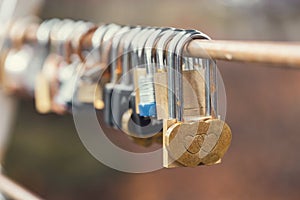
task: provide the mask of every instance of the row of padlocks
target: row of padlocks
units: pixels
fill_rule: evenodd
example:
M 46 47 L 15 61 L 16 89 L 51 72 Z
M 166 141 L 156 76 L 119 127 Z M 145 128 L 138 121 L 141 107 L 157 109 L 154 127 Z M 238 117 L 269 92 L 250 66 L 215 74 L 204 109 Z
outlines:
M 11 25 L 4 49 L 1 53 L 1 84 L 7 92 L 22 95 L 34 96 L 37 110 L 41 113 L 53 112 L 59 114 L 67 113 L 72 111 L 72 106 L 92 105 L 98 110 L 103 110 L 104 122 L 113 128 L 120 129 L 138 143 L 147 146 L 155 142 L 163 142 L 164 154 L 164 167 L 210 165 L 219 162 L 229 147 L 231 140 L 231 131 L 227 124 L 220 120 L 220 114 L 218 110 L 218 94 L 216 66 L 215 61 L 207 58 L 194 58 L 183 55 L 183 51 L 187 44 L 194 39 L 210 39 L 206 35 L 198 31 L 167 28 L 132 26 L 123 26 L 115 24 L 104 24 L 97 26 L 89 22 L 53 19 L 42 22 L 36 32 L 36 42 L 24 42 L 25 35 L 29 32 L 31 23 L 37 23 L 38 18 L 30 17 L 15 21 Z M 90 48 L 83 48 L 88 35 L 92 35 Z

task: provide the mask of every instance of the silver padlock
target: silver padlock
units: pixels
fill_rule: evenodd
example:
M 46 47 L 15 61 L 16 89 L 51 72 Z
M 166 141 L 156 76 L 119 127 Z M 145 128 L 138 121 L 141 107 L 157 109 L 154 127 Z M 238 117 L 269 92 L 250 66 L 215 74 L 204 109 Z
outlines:
M 120 46 L 120 42 L 125 35 L 131 30 L 129 26 L 125 26 L 117 32 L 112 39 L 111 49 L 110 53 L 109 66 L 111 75 L 110 78 L 110 82 L 105 85 L 104 88 L 103 92 L 104 100 L 104 120 L 107 125 L 112 126 L 113 126 L 112 116 L 111 103 L 111 98 L 113 89 L 118 79 L 118 69 L 121 57 L 119 50 Z
M 71 48 L 64 51 L 70 51 L 66 53 L 67 57 L 70 63 L 62 62 L 58 70 L 58 76 L 57 78 L 59 82 L 59 88 L 57 93 L 54 98 L 54 102 L 67 110 L 70 111 L 72 104 L 74 93 L 79 75 L 79 71 L 82 65 L 83 65 L 83 61 L 77 53 L 78 51 L 72 52 L 72 48 L 76 48 L 76 44 L 79 38 L 89 29 L 89 23 L 87 22 L 80 21 L 71 24 L 73 26 L 67 27 L 73 31 L 67 30 L 70 35 L 66 35 L 65 41 L 71 46 L 65 46 L 65 48 Z
M 141 113 L 137 113 L 136 98 L 136 93 L 132 93 L 130 100 L 131 118 L 127 119 L 126 123 L 122 123 L 126 126 L 122 129 L 127 129 L 130 135 L 135 137 L 142 138 L 148 138 L 153 136 L 162 131 L 162 120 L 158 120 L 154 117 L 146 116 L 142 116 Z M 137 39 L 137 44 L 132 43 L 136 46 L 137 51 L 133 51 L 133 55 L 132 60 L 136 60 L 134 65 L 136 70 L 138 70 L 139 75 L 137 79 L 141 78 L 145 78 L 145 76 L 141 75 L 141 71 L 144 71 L 144 74 L 151 74 L 151 68 L 149 71 L 149 68 L 153 67 L 154 62 L 154 58 L 152 54 L 152 51 L 157 40 L 160 34 L 163 30 L 159 29 L 155 30 L 156 29 L 150 29 L 147 34 L 142 35 L 138 41 Z M 146 95 L 150 95 L 154 96 L 154 90 L 153 80 L 149 83 L 153 85 L 153 89 L 149 91 L 145 92 L 145 85 L 141 85 L 138 81 L 136 88 L 140 90 L 139 94 Z M 141 102 L 145 103 L 144 99 L 140 97 Z M 153 100 L 151 102 L 155 100 L 152 96 Z M 134 74 L 136 77 L 137 73 Z
M 110 104 L 107 106 L 110 106 L 112 115 L 112 121 L 113 127 L 117 129 L 121 129 L 122 127 L 122 117 L 124 113 L 128 110 L 129 106 L 129 99 L 131 94 L 134 90 L 133 79 L 133 74 L 130 70 L 132 64 L 130 60 L 130 56 L 132 49 L 131 43 L 135 40 L 138 36 L 143 34 L 141 27 L 137 27 L 132 29 L 122 38 L 121 43 L 123 49 L 122 58 L 122 74 L 121 81 L 113 86 L 113 90 L 112 91 Z

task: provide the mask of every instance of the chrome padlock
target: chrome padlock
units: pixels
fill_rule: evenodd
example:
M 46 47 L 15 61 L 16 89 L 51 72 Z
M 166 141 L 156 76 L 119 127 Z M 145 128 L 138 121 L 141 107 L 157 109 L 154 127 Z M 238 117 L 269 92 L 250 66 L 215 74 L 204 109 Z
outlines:
M 110 70 L 110 82 L 104 85 L 103 93 L 104 101 L 104 120 L 107 125 L 112 126 L 113 126 L 112 116 L 111 103 L 111 98 L 113 89 L 119 77 L 121 69 L 121 56 L 119 51 L 120 43 L 124 35 L 125 35 L 130 31 L 130 27 L 126 26 L 124 26 L 114 35 L 112 39 L 110 53 L 109 58 L 109 62 L 108 66 Z
M 55 68 L 49 67 L 53 69 L 57 68 L 55 66 L 57 66 L 54 62 L 54 60 L 58 61 L 55 56 L 54 57 L 52 53 L 51 55 L 51 50 L 50 35 L 53 27 L 57 26 L 61 21 L 58 19 L 53 19 L 44 21 L 39 27 L 37 31 L 37 39 L 38 43 L 44 47 L 47 51 L 47 57 L 42 65 L 41 69 L 39 71 L 36 76 L 35 81 L 34 95 L 35 99 L 35 105 L 38 112 L 43 114 L 48 113 L 51 111 L 52 102 L 51 95 L 50 82 L 51 78 L 48 77 L 54 76 L 53 73 L 49 73 L 48 69 L 47 69 L 49 65 L 55 64 L 54 65 L 54 67 Z
M 103 89 L 104 85 L 108 82 L 110 77 L 110 73 L 107 69 L 109 64 L 109 53 L 111 50 L 111 41 L 115 34 L 119 33 L 122 29 L 124 31 L 120 26 L 113 24 L 108 25 L 103 25 L 97 28 L 97 29 L 93 35 L 92 39 L 93 47 L 93 51 L 87 56 L 83 73 L 80 78 L 80 81 L 78 89 L 78 100 L 82 103 L 93 103 L 95 108 L 100 110 L 104 108 Z M 107 51 L 102 51 L 105 47 Z
M 153 138 L 153 136 L 161 132 L 162 128 L 162 121 L 149 116 L 142 116 L 137 112 L 136 99 L 136 94 L 135 92 L 130 95 L 130 105 L 129 105 L 131 112 L 130 118 L 127 117 L 125 121 L 123 117 L 122 130 L 128 130 L 129 134 L 137 138 L 145 139 L 149 142 L 149 138 Z M 152 49 L 156 39 L 160 32 L 160 30 L 150 29 L 144 29 L 145 33 L 141 33 L 141 35 L 136 37 L 136 40 L 132 41 L 133 50 L 131 59 L 136 70 L 143 69 L 146 71 L 147 64 L 152 64 L 150 60 L 152 56 Z M 139 84 L 135 86 L 137 92 L 137 89 L 141 89 Z M 133 79 L 137 79 L 140 77 L 136 77 Z M 136 73 L 133 74 L 136 76 Z M 147 60 L 148 57 L 148 62 Z
M 94 90 L 94 93 L 90 93 L 86 95 L 79 95 L 80 99 L 86 103 L 93 102 L 96 109 L 102 110 L 104 107 L 103 90 L 104 86 L 108 81 L 109 83 L 110 73 L 108 69 L 109 61 L 109 54 L 111 46 L 111 41 L 114 35 L 120 32 L 121 26 L 114 24 L 109 24 L 98 27 L 94 33 L 92 38 L 93 50 L 87 58 L 86 65 L 87 69 L 81 79 L 79 90 L 79 94 L 83 93 L 86 89 L 90 90 Z M 89 66 L 89 60 L 91 59 L 93 63 L 98 63 Z
M 113 39 L 112 52 L 112 60 L 114 60 L 111 65 L 111 71 L 112 75 L 111 78 L 111 82 L 105 85 L 104 95 L 105 97 L 105 102 L 104 117 L 106 124 L 114 127 L 118 129 L 121 128 L 121 121 L 123 113 L 128 109 L 129 103 L 128 99 L 133 90 L 133 86 L 130 82 L 130 75 L 125 73 L 128 73 L 130 63 L 129 62 L 129 52 L 126 52 L 129 50 L 130 44 L 134 37 L 142 28 L 138 27 L 137 28 L 133 28 L 124 33 L 125 34 L 118 35 Z M 122 60 L 121 66 L 122 70 L 122 80 L 123 84 L 118 85 L 118 81 L 117 72 L 118 69 L 117 62 L 120 61 L 120 57 Z M 120 49 L 122 49 L 120 54 L 118 53 Z M 122 113 L 119 112 L 122 110 Z
M 64 42 L 63 47 L 66 48 L 61 50 L 61 54 L 64 55 L 65 61 L 62 61 L 59 66 L 57 72 L 58 89 L 55 95 L 53 100 L 54 106 L 54 110 L 58 113 L 69 111 L 71 110 L 73 97 L 77 82 L 77 78 L 79 75 L 79 71 L 83 63 L 78 54 L 77 47 L 78 41 L 83 34 L 89 29 L 89 23 L 81 21 L 77 21 L 79 22 L 74 22 L 66 23 L 59 31 L 60 34 L 64 30 L 69 34 L 64 36 Z M 76 49 L 74 53 L 73 49 Z
M 146 29 L 135 28 L 130 31 L 122 40 L 123 45 L 122 66 L 122 75 L 121 80 L 118 85 L 117 83 L 114 87 L 112 93 L 111 102 L 112 118 L 114 126 L 114 128 L 121 129 L 122 129 L 122 117 L 124 113 L 128 110 L 129 106 L 129 100 L 130 96 L 134 90 L 133 79 L 133 71 L 129 70 L 133 68 L 133 62 L 130 58 L 132 54 L 133 49 L 134 50 L 132 45 L 139 37 L 143 35 L 146 30 Z
M 163 143 L 164 147 L 164 167 L 181 166 L 186 166 L 209 165 L 219 163 L 230 145 L 231 139 L 231 131 L 227 124 L 219 119 L 217 100 L 216 66 L 213 60 L 207 59 L 193 59 L 193 62 L 183 61 L 183 59 L 190 60 L 190 58 L 182 58 L 182 50 L 186 44 L 194 38 L 207 39 L 207 37 L 200 32 L 191 30 L 178 33 L 171 41 L 168 47 L 168 56 L 167 63 L 169 68 L 167 81 L 167 85 L 169 90 L 168 95 L 168 118 L 164 119 Z M 194 100 L 190 102 L 188 98 Z M 172 92 L 170 95 L 170 89 Z

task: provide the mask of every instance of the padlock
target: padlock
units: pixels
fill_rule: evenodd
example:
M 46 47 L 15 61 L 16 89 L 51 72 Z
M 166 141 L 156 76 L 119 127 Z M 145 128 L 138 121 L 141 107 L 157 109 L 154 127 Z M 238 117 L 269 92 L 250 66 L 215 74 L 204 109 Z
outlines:
M 135 79 L 137 79 L 136 84 L 138 85 L 137 89 L 138 101 L 137 99 L 138 107 L 138 112 L 141 116 L 148 117 L 156 117 L 156 107 L 155 96 L 153 78 L 155 70 L 155 62 L 153 62 L 153 57 L 152 52 L 154 48 L 154 46 L 158 39 L 161 33 L 169 29 L 158 29 L 152 33 L 147 40 L 144 47 L 145 61 L 145 66 L 142 68 L 136 68 Z
M 168 111 L 164 117 L 163 143 L 164 151 L 163 155 L 165 167 L 182 166 L 188 166 L 192 167 L 200 165 L 210 165 L 219 163 L 230 145 L 232 135 L 229 126 L 224 122 L 218 119 L 219 117 L 217 107 L 217 98 L 216 94 L 217 90 L 216 79 L 216 68 L 214 61 L 207 59 L 182 58 L 182 50 L 187 43 L 195 38 L 209 39 L 205 35 L 197 31 L 192 30 L 179 33 L 172 39 L 168 46 L 168 56 L 166 62 L 169 66 L 167 74 L 163 72 L 159 74 L 160 81 L 164 83 L 167 89 L 161 90 L 159 95 L 164 96 L 166 94 L 167 98 L 160 98 L 161 102 L 168 105 Z
M 35 105 L 38 112 L 43 114 L 48 113 L 51 111 L 51 104 L 52 104 L 50 88 L 50 84 L 49 80 L 52 78 L 48 78 L 46 74 L 44 70 L 50 65 L 52 64 L 57 65 L 53 63 L 53 59 L 57 59 L 51 55 L 49 57 L 51 47 L 50 40 L 50 34 L 52 29 L 56 24 L 60 22 L 60 20 L 56 19 L 50 19 L 52 20 L 47 20 L 42 23 L 39 27 L 37 31 L 37 39 L 38 43 L 44 47 L 47 51 L 47 57 L 44 62 L 40 70 L 36 76 L 35 81 L 34 95 L 35 99 Z
M 136 93 L 132 93 L 130 100 L 130 109 L 131 111 L 129 117 L 126 112 L 127 119 L 126 117 L 125 121 L 123 117 L 122 129 L 128 131 L 130 135 L 134 136 L 135 140 L 138 138 L 142 138 L 138 141 L 142 142 L 144 139 L 146 144 L 150 144 L 150 138 L 155 141 L 156 135 L 160 135 L 162 128 L 162 120 L 157 120 L 156 118 L 148 116 L 143 116 L 139 113 L 137 111 L 138 106 L 136 106 L 137 100 L 136 101 L 137 95 Z M 146 32 L 146 34 L 142 35 L 141 39 L 136 40 L 136 44 L 135 50 L 132 55 L 136 55 L 131 59 L 136 61 L 134 65 L 135 67 L 135 74 L 134 72 L 135 80 L 135 92 L 140 91 L 138 90 L 145 85 L 139 85 L 137 80 L 141 74 L 140 72 L 144 71 L 144 76 L 146 76 L 146 70 L 150 75 L 149 69 L 147 70 L 146 68 L 152 67 L 153 61 L 152 51 L 154 47 L 154 45 L 160 34 L 163 30 L 159 29 L 157 30 L 153 29 Z M 153 95 L 154 91 L 150 92 L 152 93 L 149 95 Z M 152 79 L 151 81 L 152 85 L 153 83 Z
M 114 98 L 116 102 L 115 105 L 112 98 L 118 79 L 117 72 L 118 68 L 117 64 L 122 64 L 122 73 L 124 76 L 128 70 L 129 65 L 128 60 L 128 54 L 127 50 L 129 50 L 129 46 L 131 41 L 134 37 L 141 29 L 140 27 L 136 27 L 129 30 L 121 34 L 117 34 L 113 39 L 112 43 L 111 58 L 111 79 L 110 83 L 106 84 L 104 90 L 104 101 L 105 99 L 104 117 L 105 123 L 110 126 L 117 128 L 121 128 L 116 126 L 116 120 L 121 124 L 121 119 L 124 112 L 127 110 L 129 105 L 128 98 L 133 90 L 133 85 L 124 85 L 126 84 L 121 85 L 115 94 L 117 96 L 124 94 L 124 98 L 120 99 Z M 121 106 L 121 103 L 125 108 L 123 113 L 116 113 L 120 111 L 119 109 L 114 109 L 118 106 Z M 120 55 L 119 48 L 121 48 L 120 43 L 125 43 L 122 48 L 123 50 Z M 128 82 L 128 74 L 127 77 L 121 77 Z M 114 119 L 113 113 L 113 109 L 115 110 L 115 116 L 117 119 Z M 122 58 L 122 63 L 120 61 Z
M 70 48 L 69 55 L 70 59 L 69 60 L 73 62 L 78 62 L 78 66 L 75 70 L 77 75 L 73 74 L 74 78 L 70 78 L 74 81 L 71 91 L 75 88 L 73 94 L 72 102 L 72 106 L 76 106 L 78 104 L 82 103 L 86 103 L 86 101 L 92 102 L 93 101 L 89 99 L 94 96 L 90 94 L 94 92 L 92 91 L 90 85 L 80 85 L 81 81 L 80 83 L 80 78 L 76 78 L 81 76 L 82 70 L 88 67 L 86 66 L 90 66 L 87 60 L 84 59 L 86 59 L 85 55 L 82 51 L 82 41 L 87 35 L 88 34 L 96 30 L 96 26 L 92 23 L 83 21 L 78 21 L 80 22 L 76 22 L 75 27 L 72 34 L 70 40 L 66 41 L 69 45 L 69 50 Z M 82 89 L 78 91 L 78 88 Z M 96 63 L 95 59 L 93 62 Z M 77 87 L 79 85 L 81 86 Z
M 148 30 L 138 27 L 133 29 L 122 39 L 121 43 L 123 50 L 122 57 L 122 75 L 121 79 L 119 83 L 114 85 L 113 90 L 111 96 L 111 105 L 110 105 L 112 113 L 112 119 L 113 127 L 117 129 L 122 129 L 122 117 L 124 113 L 128 110 L 129 106 L 129 98 L 131 94 L 134 90 L 133 79 L 133 72 L 129 70 L 133 68 L 132 66 L 134 61 L 130 59 L 133 49 L 131 44 L 141 36 Z
M 122 38 L 123 35 L 127 33 L 129 29 L 128 30 L 122 33 L 123 34 L 118 34 L 113 38 L 111 52 L 110 58 L 111 60 L 109 67 L 110 67 L 110 72 L 111 74 L 109 83 L 105 84 L 103 91 L 104 105 L 104 120 L 107 125 L 112 126 L 113 126 L 112 116 L 111 105 L 111 97 L 114 86 L 116 83 L 118 79 L 118 71 L 120 68 L 119 66 L 121 62 L 119 60 L 119 52 L 118 54 L 119 43 Z
M 164 29 L 158 28 L 150 35 L 143 49 L 145 50 L 141 51 L 138 51 L 138 57 L 142 57 L 141 55 L 143 52 L 145 59 L 145 63 L 147 60 L 147 62 L 152 64 L 152 55 L 151 55 L 153 50 L 154 50 L 154 45 L 159 37 L 162 35 L 160 34 L 166 30 L 168 30 L 171 28 L 162 28 Z M 134 84 L 135 88 L 134 88 L 136 95 L 136 113 L 139 114 L 140 114 L 139 107 L 140 103 L 140 90 L 139 81 L 140 77 L 145 77 L 147 73 L 147 70 L 145 66 L 139 66 L 134 68 Z M 150 94 L 154 96 L 154 91 L 152 90 L 151 89 Z M 144 106 L 147 107 L 152 107 L 150 106 Z M 146 55 L 150 55 L 150 56 L 146 56 Z M 145 104 L 145 102 L 142 103 Z M 147 109 L 146 112 L 148 112 Z M 149 102 L 152 103 L 154 102 Z
M 70 63 L 62 62 L 58 69 L 58 73 L 59 89 L 57 93 L 54 98 L 54 103 L 59 107 L 64 108 L 65 111 L 70 111 L 72 107 L 73 101 L 74 92 L 77 84 L 77 79 L 80 70 L 83 65 L 83 61 L 78 54 L 77 47 L 78 49 L 78 40 L 80 40 L 81 36 L 85 34 L 85 32 L 89 30 L 93 25 L 87 22 L 82 21 L 78 21 L 73 25 L 71 34 L 66 38 L 65 42 L 67 43 L 66 48 L 66 54 Z
M 122 117 L 124 113 L 128 110 L 129 106 L 129 98 L 134 89 L 133 80 L 133 71 L 128 69 L 132 69 L 140 64 L 138 59 L 142 59 L 138 56 L 138 52 L 143 50 L 145 44 L 149 35 L 155 30 L 153 29 L 145 28 L 141 30 L 137 30 L 137 33 L 133 33 L 132 35 L 127 37 L 133 38 L 124 40 L 124 46 L 125 54 L 123 54 L 123 76 L 120 84 L 116 84 L 113 91 L 112 98 L 112 115 L 114 122 L 114 127 L 120 129 L 122 128 Z M 129 52 L 129 57 L 128 55 Z
M 35 105 L 38 112 L 44 114 L 51 112 L 53 107 L 53 101 L 54 97 L 57 92 L 58 88 L 57 74 L 58 68 L 61 62 L 63 62 L 63 58 L 57 54 L 53 53 L 50 53 L 46 59 L 39 74 L 37 75 L 36 80 L 35 95 L 34 93 L 35 99 Z M 64 113 L 62 109 L 60 113 Z
M 55 24 L 51 30 L 50 34 L 51 42 L 51 52 L 48 60 L 49 64 L 45 63 L 42 73 L 44 73 L 48 80 L 49 81 L 51 98 L 51 110 L 57 114 L 63 114 L 67 112 L 70 108 L 70 91 L 66 91 L 66 83 L 70 77 L 73 72 L 73 69 L 75 64 L 71 57 L 70 39 L 76 28 L 82 21 L 77 22 L 77 23 L 72 20 L 67 19 L 65 20 L 59 21 Z M 62 92 L 63 89 L 66 92 Z
M 98 27 L 93 34 L 92 39 L 92 44 L 93 48 L 86 58 L 84 68 L 79 81 L 80 81 L 77 90 L 77 98 L 79 102 L 84 103 L 93 103 L 95 108 L 100 110 L 104 108 L 103 93 L 103 89 L 104 85 L 108 82 L 110 74 L 109 75 L 107 68 L 111 41 L 110 43 L 111 38 L 122 28 L 118 25 L 114 24 L 106 24 Z M 105 47 L 107 51 L 102 51 Z
M 140 89 L 138 102 L 139 106 L 138 110 L 140 115 L 143 116 L 157 117 L 156 99 L 155 94 L 155 87 L 154 80 L 155 72 L 160 71 L 161 68 L 164 68 L 163 63 L 163 57 L 160 57 L 155 60 L 159 61 L 160 59 L 161 66 L 155 66 L 158 64 L 153 60 L 152 52 L 156 43 L 159 43 L 156 45 L 158 49 L 162 46 L 166 45 L 168 41 L 171 39 L 175 32 L 181 29 L 166 28 L 164 29 L 159 29 L 151 35 L 146 44 L 146 60 L 147 62 L 145 70 L 139 69 L 139 87 Z M 169 40 L 162 40 L 166 43 L 162 43 L 157 40 L 162 37 Z M 161 55 L 163 55 L 163 51 L 162 53 Z M 160 117 L 157 118 L 160 119 Z
M 50 92 L 51 109 L 50 110 L 58 114 L 64 114 L 67 110 L 65 105 L 60 103 L 55 100 L 57 98 L 60 88 L 59 72 L 61 67 L 69 65 L 65 60 L 69 58 L 69 49 L 65 41 L 69 38 L 73 31 L 75 22 L 71 20 L 68 19 L 64 20 L 57 20 L 51 28 L 51 30 L 49 34 L 51 42 L 50 47 L 50 52 L 48 58 L 47 58 L 39 75 L 39 80 L 43 83 L 40 85 L 45 87 L 40 89 L 36 88 L 35 95 L 37 97 L 42 97 L 49 100 L 48 97 Z M 48 113 L 50 108 L 47 108 L 48 103 L 44 105 L 46 107 L 40 109 L 38 108 L 40 101 L 44 101 L 41 98 L 36 105 L 38 110 L 42 113 Z
M 98 64 L 94 67 L 100 68 L 99 69 L 95 75 L 97 75 L 97 80 L 93 81 L 93 85 L 95 82 L 95 92 L 93 96 L 94 100 L 93 100 L 95 108 L 101 110 L 104 108 L 103 89 L 105 85 L 109 82 L 110 76 L 110 72 L 108 69 L 109 63 L 110 65 L 109 58 L 109 54 L 111 47 L 112 42 L 111 41 L 115 34 L 123 34 L 121 33 L 127 31 L 127 28 L 125 29 L 118 25 L 114 24 L 110 24 L 100 29 L 100 28 L 96 30 L 92 39 L 93 43 L 93 47 L 98 51 L 95 52 L 99 54 L 99 58 L 97 61 Z

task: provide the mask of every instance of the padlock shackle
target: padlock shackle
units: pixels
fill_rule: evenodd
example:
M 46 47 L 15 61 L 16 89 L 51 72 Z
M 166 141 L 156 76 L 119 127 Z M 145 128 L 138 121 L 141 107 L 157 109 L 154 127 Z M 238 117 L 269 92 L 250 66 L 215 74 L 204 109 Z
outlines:
M 142 29 L 142 27 L 138 26 L 129 31 L 122 39 L 122 40 L 120 43 L 124 44 L 122 46 L 123 49 L 121 59 L 122 57 L 122 78 L 121 83 L 126 85 L 130 85 L 132 83 L 132 79 L 129 77 L 130 76 L 125 74 L 128 73 L 130 68 L 130 59 L 129 59 L 131 51 L 131 43 L 134 38 L 139 34 Z
M 118 59 L 120 59 L 119 49 L 121 38 L 122 40 L 123 35 L 130 31 L 130 28 L 132 28 L 128 26 L 124 26 L 113 36 L 112 41 L 110 52 L 110 59 L 109 63 L 111 68 L 111 78 L 110 82 L 112 83 L 116 83 L 118 78 L 116 73 L 117 67 L 117 63 Z
M 131 47 L 132 51 L 130 52 L 131 58 L 131 64 L 133 68 L 138 67 L 138 65 L 142 64 L 139 55 L 140 48 L 144 48 L 142 47 L 141 46 L 141 40 L 142 40 L 144 35 L 147 35 L 150 29 L 150 27 L 146 27 L 138 33 L 132 41 L 131 43 Z
M 183 110 L 184 108 L 183 103 L 183 99 L 182 68 L 182 50 L 188 42 L 194 39 L 209 39 L 205 35 L 198 31 L 194 30 L 187 30 L 179 32 L 175 37 L 173 37 L 169 44 L 167 52 L 168 57 L 167 62 L 168 67 L 167 70 L 168 97 L 168 112 L 169 118 L 174 119 L 176 118 L 179 121 L 183 121 Z
M 163 32 L 156 45 L 156 56 L 158 64 L 158 69 L 164 71 L 165 71 L 165 66 L 167 65 L 167 61 L 164 56 L 166 48 L 171 39 L 176 35 L 176 31 L 179 29 L 171 28 L 170 29 Z
M 144 58 L 146 62 L 146 71 L 148 75 L 153 75 L 155 71 L 154 71 L 152 66 L 150 65 L 155 62 L 153 62 L 153 49 L 155 49 L 155 45 L 157 41 L 158 41 L 160 37 L 164 32 L 165 31 L 170 29 L 168 28 L 161 29 L 157 28 L 149 37 L 144 47 L 144 54 L 145 58 Z

